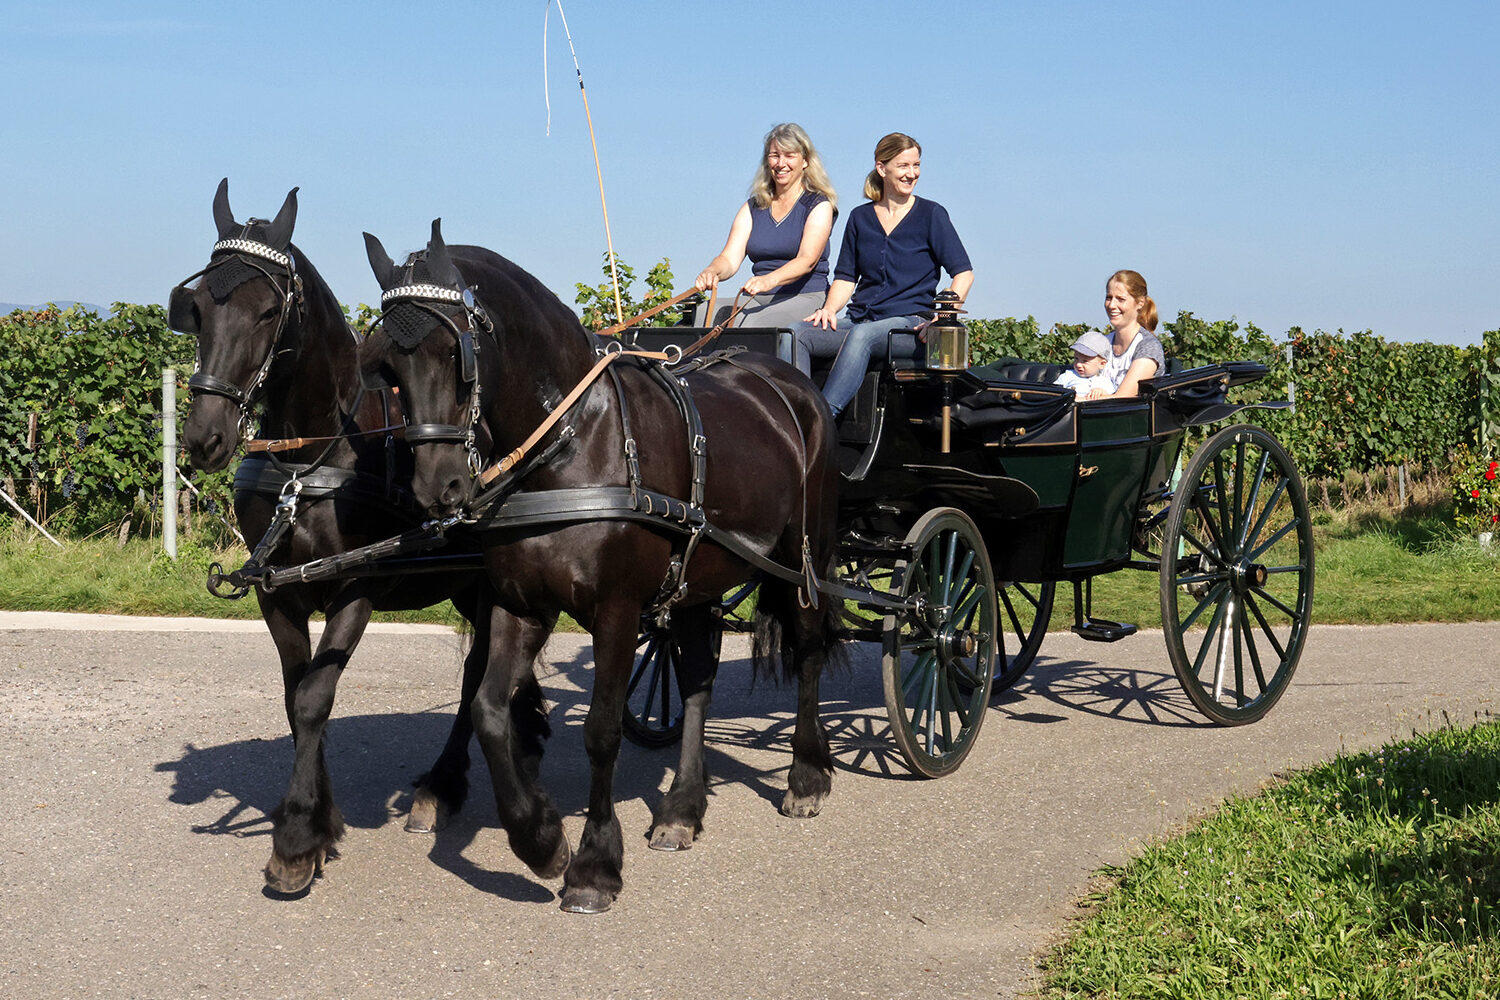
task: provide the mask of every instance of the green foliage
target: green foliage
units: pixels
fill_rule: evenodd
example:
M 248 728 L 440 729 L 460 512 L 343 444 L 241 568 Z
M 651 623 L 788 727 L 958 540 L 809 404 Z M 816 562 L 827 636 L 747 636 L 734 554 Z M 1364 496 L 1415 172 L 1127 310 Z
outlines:
M 85 534 L 107 528 L 133 516 L 148 519 L 160 510 L 162 370 L 170 365 L 177 371 L 179 427 L 187 412 L 186 378 L 194 362 L 195 340 L 168 330 L 161 306 L 117 304 L 108 318 L 84 308 L 20 310 L 0 318 L 0 485 L 56 527 L 71 534 Z M 228 510 L 228 473 L 195 481 L 210 508 Z
M 617 315 L 614 284 L 611 279 L 610 255 L 607 251 L 603 256 L 602 272 L 605 280 L 595 287 L 577 282 L 575 302 L 580 308 L 583 326 L 594 331 L 602 330 L 667 301 L 674 296 L 673 279 L 669 258 L 664 258 L 650 268 L 645 278 L 646 292 L 644 299 L 637 302 L 634 296 L 635 269 L 614 256 L 619 281 L 620 309 Z M 682 317 L 682 305 L 665 311 L 639 324 L 643 326 L 669 326 L 678 324 Z
M 345 318 L 361 339 L 367 337 L 381 316 L 381 309 L 361 303 L 352 310 L 347 304 L 342 306 Z
M 1477 372 L 1476 384 L 1479 406 L 1479 420 L 1477 440 L 1483 450 L 1490 454 L 1500 453 L 1500 329 L 1484 333 L 1480 347 L 1476 351 L 1475 367 Z
M 1478 421 L 1476 351 L 1459 347 L 1427 343 L 1393 344 L 1366 331 L 1351 335 L 1319 333 L 1307 334 L 1294 328 L 1291 341 L 1297 409 L 1286 439 L 1304 476 L 1324 477 L 1403 463 L 1444 467 L 1450 450 L 1464 441 L 1472 441 Z
M 1500 461 L 1487 457 L 1495 452 L 1477 454 L 1464 444 L 1455 452 L 1452 479 L 1452 491 L 1456 523 L 1462 531 L 1476 534 L 1482 531 L 1500 531 Z

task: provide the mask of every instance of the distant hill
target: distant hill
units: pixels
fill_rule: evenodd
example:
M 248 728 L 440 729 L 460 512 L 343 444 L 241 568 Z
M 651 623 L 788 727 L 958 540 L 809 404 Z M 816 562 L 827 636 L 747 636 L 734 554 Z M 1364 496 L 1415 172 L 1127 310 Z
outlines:
M 68 300 L 61 300 L 51 303 L 60 309 L 64 309 L 74 306 L 78 306 L 92 311 L 101 316 L 110 316 L 110 310 L 95 304 L 91 303 Z M 6 315 L 17 310 L 36 310 L 47 303 L 31 304 L 0 303 L 0 315 Z

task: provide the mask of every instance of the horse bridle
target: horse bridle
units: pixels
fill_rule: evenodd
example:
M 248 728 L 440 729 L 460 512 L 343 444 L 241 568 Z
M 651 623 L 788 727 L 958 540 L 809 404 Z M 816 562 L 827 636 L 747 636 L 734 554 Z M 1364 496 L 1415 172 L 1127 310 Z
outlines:
M 189 392 L 195 395 L 217 395 L 228 399 L 238 407 L 240 414 L 238 425 L 241 438 L 248 438 L 253 430 L 252 408 L 257 400 L 276 358 L 282 353 L 281 342 L 295 305 L 300 318 L 302 311 L 302 283 L 292 256 L 265 243 L 242 236 L 218 241 L 212 248 L 208 265 L 179 283 L 170 294 L 172 303 L 193 293 L 186 286 L 194 280 L 234 261 L 253 268 L 266 278 L 281 299 L 280 314 L 265 357 L 248 386 L 241 388 L 233 383 L 201 370 L 201 355 L 195 355 L 195 370 L 188 382 Z M 266 264 L 277 265 L 285 275 L 279 279 Z M 176 310 L 169 308 L 169 316 Z
M 480 328 L 493 334 L 493 323 L 468 286 L 458 290 L 431 283 L 415 283 L 395 286 L 383 292 L 381 300 L 383 323 L 387 311 L 396 304 L 409 304 L 437 318 L 455 337 L 459 350 L 459 377 L 469 388 L 466 426 L 437 423 L 410 424 L 405 428 L 404 437 L 410 446 L 443 443 L 458 443 L 464 446 L 471 477 L 478 478 L 484 462 L 477 445 L 477 431 L 481 418 L 481 405 L 478 366 L 479 347 L 473 333 Z M 367 378 L 365 388 L 378 387 Z M 463 323 L 456 321 L 454 315 L 461 316 Z M 414 348 L 420 339 L 408 345 Z

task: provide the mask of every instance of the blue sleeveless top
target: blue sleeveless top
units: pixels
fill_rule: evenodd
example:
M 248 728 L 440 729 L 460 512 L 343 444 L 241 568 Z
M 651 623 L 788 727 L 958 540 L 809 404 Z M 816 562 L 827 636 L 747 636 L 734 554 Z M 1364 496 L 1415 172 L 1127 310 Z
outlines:
M 796 257 L 801 244 L 810 212 L 820 203 L 827 201 L 825 196 L 810 191 L 803 194 L 779 223 L 772 218 L 770 208 L 758 208 L 751 199 L 747 204 L 751 212 L 752 226 L 746 247 L 747 255 L 752 263 L 752 274 L 761 275 L 773 271 Z M 829 288 L 829 248 L 826 242 L 812 271 L 800 278 L 777 287 L 772 294 L 777 298 L 805 293 L 823 293 Z

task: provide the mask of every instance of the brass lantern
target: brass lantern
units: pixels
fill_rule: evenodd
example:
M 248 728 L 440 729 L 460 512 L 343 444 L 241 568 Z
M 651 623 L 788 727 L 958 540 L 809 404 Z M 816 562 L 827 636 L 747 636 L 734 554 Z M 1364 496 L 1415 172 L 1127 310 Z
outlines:
M 945 454 L 950 452 L 953 380 L 968 368 L 969 348 L 969 332 L 957 316 L 964 311 L 959 308 L 961 300 L 957 293 L 947 289 L 936 296 L 933 320 L 923 330 L 926 347 L 926 369 L 941 378 L 943 395 L 940 451 Z
M 940 374 L 954 375 L 963 371 L 968 367 L 969 347 L 969 332 L 957 316 L 964 311 L 959 308 L 960 297 L 950 289 L 937 294 L 933 319 L 924 331 L 926 346 L 926 366 L 929 371 Z

